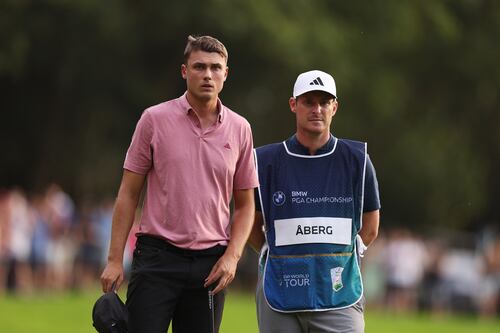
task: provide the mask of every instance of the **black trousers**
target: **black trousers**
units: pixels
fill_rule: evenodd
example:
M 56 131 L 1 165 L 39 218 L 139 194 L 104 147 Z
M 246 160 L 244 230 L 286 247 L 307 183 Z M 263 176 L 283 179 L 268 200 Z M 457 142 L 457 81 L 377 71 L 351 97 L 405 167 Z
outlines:
M 208 288 L 203 288 L 204 281 L 217 261 L 225 251 L 225 246 L 217 246 L 204 250 L 187 250 L 178 248 L 158 238 L 143 235 L 138 237 L 133 257 L 131 276 L 127 292 L 127 299 L 126 303 L 129 313 L 129 333 L 166 333 L 171 321 L 173 333 L 215 333 L 219 331 L 225 298 L 224 292 L 220 292 L 213 297 L 213 313 L 209 306 L 209 299 Z M 211 331 L 214 326 L 216 331 Z

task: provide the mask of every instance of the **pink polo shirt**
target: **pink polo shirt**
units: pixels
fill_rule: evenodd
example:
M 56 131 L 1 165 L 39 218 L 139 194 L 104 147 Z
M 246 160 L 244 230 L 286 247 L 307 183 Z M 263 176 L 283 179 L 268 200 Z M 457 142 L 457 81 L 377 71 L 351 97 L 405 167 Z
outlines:
M 124 168 L 135 173 L 147 175 L 147 187 L 142 216 L 138 234 L 148 234 L 163 238 L 175 246 L 191 249 L 205 249 L 219 244 L 224 245 L 228 244 L 230 229 L 230 202 L 233 190 L 254 188 L 259 186 L 253 159 L 253 140 L 250 125 L 245 119 L 224 106 L 218 100 L 219 116 L 215 124 L 209 128 L 202 130 L 198 119 L 188 102 L 185 94 L 179 98 L 156 105 L 145 110 L 138 123 L 125 159 Z

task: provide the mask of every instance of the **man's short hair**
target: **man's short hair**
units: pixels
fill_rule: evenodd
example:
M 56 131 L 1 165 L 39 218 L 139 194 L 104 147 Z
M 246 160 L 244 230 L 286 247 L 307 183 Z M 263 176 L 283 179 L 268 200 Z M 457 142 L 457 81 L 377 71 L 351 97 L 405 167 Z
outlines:
M 194 51 L 215 52 L 221 55 L 227 62 L 228 58 L 228 53 L 226 47 L 217 39 L 210 36 L 195 36 L 189 35 L 187 39 L 187 44 L 184 53 L 184 60 L 187 64 L 187 61 L 192 52 Z

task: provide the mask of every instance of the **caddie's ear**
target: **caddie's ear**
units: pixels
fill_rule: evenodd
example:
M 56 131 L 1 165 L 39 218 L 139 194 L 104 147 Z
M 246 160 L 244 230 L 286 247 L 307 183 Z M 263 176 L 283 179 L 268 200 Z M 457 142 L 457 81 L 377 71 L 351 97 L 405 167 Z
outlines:
M 290 110 L 294 113 L 296 113 L 295 108 L 296 110 L 297 103 L 297 99 L 293 97 L 290 97 L 289 102 Z
M 335 116 L 335 115 L 338 110 L 339 105 L 338 100 L 339 99 L 335 99 L 333 103 L 333 108 L 332 117 Z

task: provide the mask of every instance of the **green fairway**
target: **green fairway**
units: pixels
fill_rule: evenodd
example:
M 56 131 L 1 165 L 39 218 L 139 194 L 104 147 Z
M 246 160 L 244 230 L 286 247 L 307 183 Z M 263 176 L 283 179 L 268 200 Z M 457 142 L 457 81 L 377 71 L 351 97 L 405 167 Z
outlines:
M 91 324 L 91 308 L 99 292 L 86 292 L 84 293 L 71 293 L 15 297 L 11 296 L 0 296 L 0 316 L 1 332 L 12 333 L 55 333 L 59 332 L 84 333 L 95 332 Z M 443 333 L 447 332 L 460 333 L 493 333 L 500 332 L 500 320 L 482 320 L 470 317 L 447 317 L 435 318 L 427 315 L 391 314 L 380 312 L 367 311 L 366 320 L 366 333 L 388 333 L 392 332 L 417 333 Z M 221 333 L 253 333 L 257 332 L 256 316 L 252 294 L 234 291 L 230 291 L 227 297 Z M 192 320 L 196 319 L 195 313 Z

